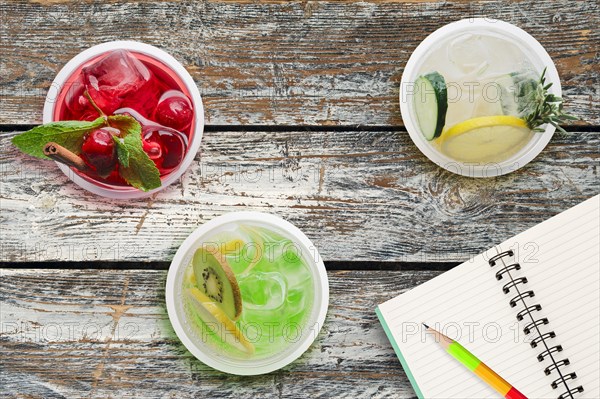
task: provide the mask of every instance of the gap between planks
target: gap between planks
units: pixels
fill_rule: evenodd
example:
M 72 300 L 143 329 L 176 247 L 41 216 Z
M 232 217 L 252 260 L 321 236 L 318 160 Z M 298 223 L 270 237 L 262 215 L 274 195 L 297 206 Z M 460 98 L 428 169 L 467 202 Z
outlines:
M 405 126 L 393 125 L 337 125 L 333 126 L 319 125 L 222 125 L 204 125 L 204 132 L 218 132 L 222 131 L 243 132 L 295 132 L 299 131 L 320 132 L 354 132 L 407 132 Z M 19 132 L 29 130 L 39 125 L 35 124 L 0 124 L 0 132 Z M 571 132 L 593 132 L 600 129 L 600 125 L 565 125 L 564 128 Z
M 0 269 L 50 269 L 81 270 L 91 269 L 100 270 L 168 270 L 170 265 L 170 261 L 139 262 L 129 261 L 116 262 L 98 261 L 77 262 L 73 261 L 57 262 L 0 262 Z M 325 267 L 328 271 L 429 271 L 448 271 L 459 264 L 456 262 L 379 262 L 357 261 L 324 261 Z

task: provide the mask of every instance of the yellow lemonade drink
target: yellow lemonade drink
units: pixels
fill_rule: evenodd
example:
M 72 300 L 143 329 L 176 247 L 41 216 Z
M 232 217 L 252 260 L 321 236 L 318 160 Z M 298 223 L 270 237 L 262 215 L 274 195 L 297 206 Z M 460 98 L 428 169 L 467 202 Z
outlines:
M 501 162 L 513 156 L 529 142 L 534 134 L 523 118 L 531 111 L 529 105 L 532 92 L 536 90 L 539 74 L 535 71 L 531 60 L 518 44 L 493 33 L 473 33 L 468 32 L 451 37 L 435 46 L 427 55 L 420 68 L 420 77 L 416 80 L 414 105 L 418 121 L 423 133 L 440 152 L 453 159 L 463 162 L 482 163 Z M 435 108 L 430 105 L 437 102 Z

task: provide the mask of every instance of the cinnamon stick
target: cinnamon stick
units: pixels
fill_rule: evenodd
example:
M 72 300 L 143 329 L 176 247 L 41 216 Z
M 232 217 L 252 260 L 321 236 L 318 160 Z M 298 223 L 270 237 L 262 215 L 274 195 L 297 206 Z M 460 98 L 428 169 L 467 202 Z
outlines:
M 46 156 L 54 160 L 75 168 L 83 172 L 89 172 L 90 170 L 83 160 L 77 155 L 64 147 L 54 142 L 48 142 L 44 147 L 43 151 Z

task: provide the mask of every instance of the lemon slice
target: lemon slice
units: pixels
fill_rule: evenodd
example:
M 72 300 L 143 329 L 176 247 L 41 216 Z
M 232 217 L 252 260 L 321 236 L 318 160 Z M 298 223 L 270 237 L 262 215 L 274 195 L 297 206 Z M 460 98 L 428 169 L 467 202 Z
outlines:
M 236 238 L 228 241 L 223 244 L 221 248 L 221 252 L 225 255 L 232 253 L 234 254 L 238 254 L 244 246 L 245 242 L 238 238 Z
M 500 115 L 473 118 L 456 124 L 441 134 L 440 141 L 441 151 L 454 159 L 465 162 L 496 162 L 506 159 L 518 151 L 531 138 L 532 132 L 523 119 L 513 116 Z
M 226 343 L 230 344 L 243 352 L 250 354 L 254 353 L 254 345 L 246 338 L 242 332 L 230 318 L 207 296 L 198 289 L 194 287 L 186 289 L 185 292 L 194 308 L 203 321 Z
M 185 272 L 184 275 L 184 286 L 187 287 L 195 287 L 197 284 L 197 282 L 194 271 L 192 267 L 188 267 Z

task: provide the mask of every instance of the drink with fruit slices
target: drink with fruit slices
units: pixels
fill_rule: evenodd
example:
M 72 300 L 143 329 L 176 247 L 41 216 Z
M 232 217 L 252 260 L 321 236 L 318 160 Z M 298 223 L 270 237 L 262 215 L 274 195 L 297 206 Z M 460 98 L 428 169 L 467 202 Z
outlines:
M 247 223 L 242 225 L 236 224 L 222 230 L 203 242 L 185 271 L 182 288 L 185 313 L 187 321 L 200 339 L 207 344 L 231 357 L 240 358 L 264 359 L 283 352 L 303 335 L 309 333 L 308 318 L 312 311 L 314 292 L 314 282 L 310 269 L 299 248 L 289 239 L 274 231 L 256 224 Z
M 442 167 L 457 174 L 475 177 L 496 176 L 516 170 L 533 159 L 549 141 L 555 129 L 565 131 L 558 125 L 574 118 L 564 112 L 558 73 L 549 55 L 536 40 L 520 28 L 502 21 L 477 18 L 453 22 L 433 32 L 421 43 L 410 57 L 402 77 L 400 97 L 403 120 L 413 141 L 426 156 Z
M 202 100 L 195 82 L 181 64 L 166 52 L 147 44 L 131 41 L 113 41 L 94 46 L 73 57 L 57 74 L 46 97 L 43 114 L 44 123 L 12 138 L 11 143 L 24 153 L 37 158 L 55 160 L 60 168 L 73 182 L 89 191 L 106 197 L 119 199 L 144 197 L 160 190 L 177 180 L 191 164 L 200 145 L 204 124 Z
M 533 64 L 525 52 L 515 43 L 499 35 L 468 32 L 449 38 L 432 49 L 422 63 L 416 85 L 415 107 L 419 124 L 424 134 L 437 130 L 427 137 L 436 148 L 449 157 L 464 162 L 500 162 L 511 157 L 527 144 L 533 135 L 532 129 L 518 120 L 530 109 L 525 104 L 530 90 L 535 89 L 537 78 Z M 434 122 L 435 128 L 429 127 Z M 438 97 L 432 102 L 437 93 Z
M 329 299 L 329 290 L 326 270 L 315 245 L 294 225 L 271 214 L 256 212 L 229 212 L 205 223 L 192 232 L 181 245 L 174 256 L 167 276 L 165 297 L 169 318 L 176 334 L 188 350 L 203 363 L 220 371 L 240 375 L 255 375 L 268 373 L 286 366 L 304 353 L 316 339 L 325 320 Z
M 99 55 L 79 66 L 69 77 L 59 93 L 54 111 L 53 119 L 57 121 L 68 120 L 93 121 L 101 115 L 131 115 L 141 124 L 143 149 L 158 169 L 161 177 L 166 176 L 179 166 L 185 155 L 194 133 L 194 110 L 188 90 L 176 73 L 165 64 L 155 58 L 140 52 L 117 49 Z M 116 149 L 111 137 L 119 134 L 114 128 L 105 127 L 86 134 L 84 138 L 80 156 L 88 164 L 89 170 L 76 172 L 89 181 L 103 185 L 126 186 L 127 184 L 119 173 L 119 166 L 116 160 Z

